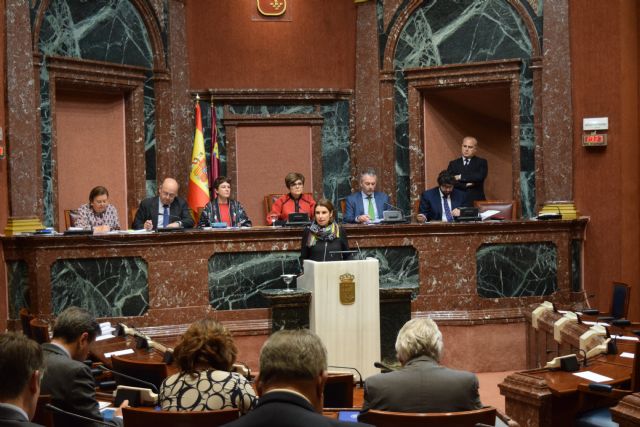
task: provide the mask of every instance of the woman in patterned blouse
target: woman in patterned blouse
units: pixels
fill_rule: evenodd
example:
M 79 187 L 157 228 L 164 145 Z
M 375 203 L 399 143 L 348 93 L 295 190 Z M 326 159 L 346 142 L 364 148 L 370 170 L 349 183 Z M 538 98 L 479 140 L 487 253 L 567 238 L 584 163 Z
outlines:
M 109 203 L 108 199 L 109 195 L 108 190 L 102 186 L 97 186 L 92 189 L 89 196 L 89 204 L 84 204 L 78 209 L 75 220 L 74 226 L 84 228 L 91 228 L 95 231 L 100 232 L 104 232 L 112 230 L 119 230 L 120 226 L 118 217 L 118 213 L 115 207 Z
M 247 379 L 238 373 L 230 372 L 237 355 L 237 349 L 231 335 L 223 325 L 213 319 L 205 319 L 194 322 L 185 333 L 180 344 L 174 349 L 174 361 L 180 367 L 180 372 L 165 379 L 161 385 L 159 399 L 163 410 L 176 411 L 197 411 L 236 408 L 243 414 L 253 408 L 257 402 L 256 393 Z

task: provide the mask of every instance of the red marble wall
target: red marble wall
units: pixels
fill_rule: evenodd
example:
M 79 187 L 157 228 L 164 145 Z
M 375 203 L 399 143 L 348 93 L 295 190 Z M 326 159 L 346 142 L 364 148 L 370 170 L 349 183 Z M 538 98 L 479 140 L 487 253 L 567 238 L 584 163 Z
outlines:
M 572 0 L 570 5 L 573 118 L 574 133 L 573 142 L 573 181 L 576 205 L 581 214 L 591 216 L 585 244 L 585 260 L 584 281 L 587 292 L 596 295 L 593 303 L 600 308 L 607 308 L 610 301 L 610 285 L 612 280 L 621 280 L 633 286 L 630 316 L 637 321 L 640 316 L 640 265 L 639 261 L 640 229 L 638 221 L 640 214 L 640 176 L 638 139 L 639 135 L 638 80 L 640 70 L 638 66 L 640 32 L 638 25 L 640 5 L 634 0 L 603 2 L 596 0 Z M 609 116 L 609 140 L 607 148 L 585 148 L 581 146 L 582 118 Z
M 9 212 L 7 159 L 0 160 L 0 230 L 4 230 Z M 2 143 L 6 149 L 6 103 L 4 86 L 5 76 L 5 49 L 0 49 L 0 70 L 3 70 L 2 75 L 3 77 L 0 84 L 0 124 L 2 131 Z M 6 300 L 7 300 L 6 284 L 6 280 L 2 279 L 0 282 L 0 330 L 4 331 L 6 328 L 6 320 L 8 316 Z M 0 0 L 0 28 L 4 29 L 5 15 L 5 0 Z M 5 266 L 2 248 L 0 248 L 0 278 L 5 278 Z M 5 33 L 4 30 L 0 32 L 0 46 L 5 46 Z
M 353 88 L 355 79 L 355 35 L 357 6 L 351 1 L 301 0 L 288 0 L 286 13 L 291 20 L 271 21 L 257 19 L 256 0 L 212 1 L 186 0 L 186 23 L 191 87 L 200 89 L 219 88 Z

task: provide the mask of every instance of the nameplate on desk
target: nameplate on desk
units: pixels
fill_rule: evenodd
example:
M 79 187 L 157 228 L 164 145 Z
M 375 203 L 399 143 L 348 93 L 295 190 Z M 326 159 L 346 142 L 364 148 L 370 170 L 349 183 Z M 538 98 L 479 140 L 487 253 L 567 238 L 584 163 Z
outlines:
M 635 359 L 635 354 L 633 353 L 628 352 L 624 352 L 620 354 L 620 357 L 627 358 Z
M 121 350 L 105 353 L 104 352 L 104 356 L 107 358 L 109 358 L 112 356 L 119 356 L 124 355 L 131 354 L 135 353 L 133 349 L 123 349 L 125 350 Z
M 637 341 L 640 339 L 637 337 L 629 336 L 611 335 L 612 338 L 619 340 L 633 341 Z
M 115 336 L 110 334 L 104 334 L 106 335 L 101 335 L 97 337 L 96 337 L 95 341 L 101 341 L 113 338 L 115 338 Z

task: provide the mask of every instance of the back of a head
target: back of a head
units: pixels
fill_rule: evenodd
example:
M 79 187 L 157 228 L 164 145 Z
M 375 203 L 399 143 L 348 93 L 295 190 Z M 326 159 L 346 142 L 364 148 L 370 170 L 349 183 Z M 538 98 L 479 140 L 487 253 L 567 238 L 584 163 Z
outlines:
M 31 377 L 36 370 L 42 370 L 44 366 L 42 351 L 38 343 L 21 334 L 11 332 L 0 335 L 0 371 L 3 377 L 0 383 L 0 401 L 12 400 L 21 394 Z
M 262 348 L 260 355 L 260 381 L 267 386 L 273 382 L 300 381 L 313 381 L 327 369 L 327 354 L 326 349 L 318 336 L 307 329 L 299 330 L 283 330 L 272 334 Z
M 53 338 L 62 340 L 67 343 L 75 342 L 83 333 L 87 332 L 91 343 L 99 333 L 100 329 L 99 325 L 93 316 L 87 310 L 77 307 L 72 306 L 63 311 L 56 319 L 53 329 Z
M 456 181 L 454 177 L 449 171 L 445 170 L 444 170 L 439 173 L 437 178 L 437 182 L 439 186 L 444 185 L 453 185 L 457 182 Z
M 174 351 L 174 356 L 176 363 L 183 372 L 187 372 L 194 373 L 203 366 L 207 366 L 218 370 L 229 371 L 233 363 L 235 363 L 237 354 L 237 348 L 229 331 L 220 323 L 212 319 L 204 319 L 193 322 L 183 336 L 181 341 L 176 347 Z
M 398 334 L 395 346 L 399 361 L 403 364 L 414 358 L 421 356 L 427 356 L 436 361 L 440 360 L 443 345 L 442 340 L 442 335 L 434 321 L 429 318 L 414 318 L 405 323 Z

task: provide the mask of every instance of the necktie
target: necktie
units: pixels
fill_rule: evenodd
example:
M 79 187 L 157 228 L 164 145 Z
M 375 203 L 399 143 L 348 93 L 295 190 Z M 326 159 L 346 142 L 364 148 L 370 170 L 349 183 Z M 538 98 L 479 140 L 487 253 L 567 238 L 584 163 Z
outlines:
M 448 199 L 447 197 L 443 195 L 443 201 L 444 211 L 446 219 L 448 222 L 452 222 L 453 221 L 453 217 L 449 206 Z
M 463 163 L 464 161 L 464 166 L 468 166 L 470 160 L 468 158 L 464 158 Z
M 368 195 L 370 196 L 367 196 L 368 202 L 368 215 L 370 219 L 371 220 L 375 220 L 375 211 L 373 203 L 372 195 Z
M 167 227 L 169 223 L 170 218 L 169 209 L 169 205 L 163 205 L 163 228 Z

